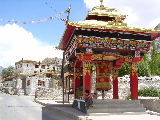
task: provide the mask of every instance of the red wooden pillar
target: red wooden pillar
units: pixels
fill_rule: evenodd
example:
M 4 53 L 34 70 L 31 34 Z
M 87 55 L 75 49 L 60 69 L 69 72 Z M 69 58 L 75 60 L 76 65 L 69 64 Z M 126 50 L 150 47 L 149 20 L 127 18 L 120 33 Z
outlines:
M 134 100 L 138 100 L 138 66 L 137 68 L 138 64 L 137 62 L 132 62 L 130 65 L 130 85 L 131 99 Z
M 87 60 L 83 61 L 83 98 L 85 94 L 86 89 L 87 91 L 88 89 L 91 93 L 91 61 Z
M 118 69 L 113 69 L 113 99 L 119 99 L 118 92 L 118 73 L 119 75 Z
M 76 100 L 76 88 L 79 87 L 80 87 L 80 68 L 76 68 L 75 66 L 74 71 L 74 97 Z

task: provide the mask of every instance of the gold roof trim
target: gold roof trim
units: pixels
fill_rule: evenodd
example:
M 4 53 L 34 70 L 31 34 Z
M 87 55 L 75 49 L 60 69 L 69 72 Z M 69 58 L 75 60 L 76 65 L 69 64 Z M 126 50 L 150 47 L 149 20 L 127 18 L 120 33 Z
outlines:
M 95 10 L 100 10 L 98 11 L 102 10 L 105 10 L 107 12 L 117 12 L 117 9 L 113 8 L 103 7 L 94 7 L 93 6 L 92 11 Z
M 156 30 L 158 29 L 148 29 L 135 26 L 132 26 L 126 23 L 124 23 L 121 21 L 122 22 L 117 22 L 111 21 L 107 22 L 92 20 L 84 20 L 86 21 L 72 22 L 70 20 L 68 24 L 73 26 L 85 28 L 90 28 L 105 29 L 117 30 L 126 31 L 131 31 L 138 32 L 153 33 L 160 33 L 160 29 Z
M 118 14 L 116 9 L 114 8 L 112 8 L 104 7 L 103 2 L 103 0 L 100 0 L 101 4 L 101 5 L 97 7 L 93 7 L 91 11 L 90 10 L 87 16 L 92 15 L 102 16 L 115 17 L 120 17 L 124 19 L 125 19 L 127 15 Z
M 96 12 L 89 12 L 89 15 L 93 15 L 102 16 L 115 17 L 126 18 L 127 15 L 117 14 L 112 13 L 108 13 Z

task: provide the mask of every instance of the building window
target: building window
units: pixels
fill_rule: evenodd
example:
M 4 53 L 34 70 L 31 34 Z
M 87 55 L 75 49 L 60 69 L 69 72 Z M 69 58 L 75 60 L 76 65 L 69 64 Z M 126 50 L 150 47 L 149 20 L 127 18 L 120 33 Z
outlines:
M 27 81 L 27 86 L 31 85 L 30 84 L 30 80 Z
M 35 65 L 35 68 L 39 68 L 39 65 Z
M 39 80 L 38 81 L 38 86 L 45 86 L 45 81 Z
M 47 79 L 48 78 L 51 78 L 52 76 L 52 74 L 46 74 Z
M 42 65 L 41 68 L 44 69 L 45 69 L 45 65 Z

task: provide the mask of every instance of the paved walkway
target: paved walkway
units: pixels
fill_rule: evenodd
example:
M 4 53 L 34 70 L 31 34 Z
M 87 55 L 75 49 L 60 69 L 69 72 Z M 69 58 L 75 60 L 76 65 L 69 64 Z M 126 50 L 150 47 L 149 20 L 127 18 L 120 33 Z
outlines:
M 62 104 L 64 103 L 60 100 L 37 100 L 37 102 L 43 105 L 47 105 L 45 106 L 49 105 L 53 107 L 52 108 L 56 109 L 63 112 L 63 113 L 67 113 L 71 114 L 75 116 L 81 120 L 160 120 L 160 115 L 153 115 L 147 114 L 147 111 L 146 114 L 134 115 L 128 115 L 130 114 L 123 115 L 113 114 L 115 115 L 111 114 L 106 114 L 102 116 L 99 116 L 97 113 L 97 116 L 88 116 L 85 114 L 75 109 L 70 106 L 71 107 L 67 107 L 64 105 L 72 105 L 72 103 L 66 103 Z M 70 118 L 67 119 L 67 118 L 64 120 L 69 120 Z

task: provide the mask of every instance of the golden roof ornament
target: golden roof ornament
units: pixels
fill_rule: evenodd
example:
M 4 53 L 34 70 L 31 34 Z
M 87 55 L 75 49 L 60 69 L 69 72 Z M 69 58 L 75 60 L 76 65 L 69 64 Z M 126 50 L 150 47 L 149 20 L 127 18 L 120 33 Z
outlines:
M 103 2 L 103 0 L 100 0 L 101 4 L 100 7 L 104 7 Z

